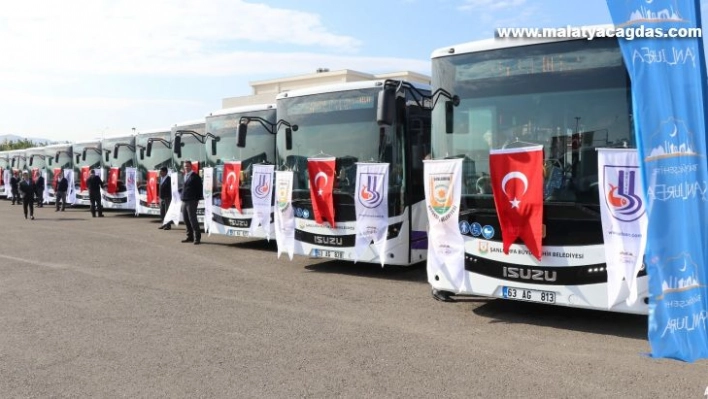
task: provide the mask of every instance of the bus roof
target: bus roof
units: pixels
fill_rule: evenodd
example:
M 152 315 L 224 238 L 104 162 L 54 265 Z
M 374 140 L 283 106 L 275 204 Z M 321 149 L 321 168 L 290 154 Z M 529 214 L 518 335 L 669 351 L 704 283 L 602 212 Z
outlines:
M 166 127 L 164 128 L 148 129 L 141 131 L 137 132 L 136 135 L 137 136 L 152 134 L 161 133 L 168 133 L 172 132 L 170 127 Z
M 210 113 L 206 117 L 213 116 L 219 116 L 232 114 L 236 113 L 240 113 L 260 111 L 277 108 L 275 104 L 259 104 L 257 105 L 248 105 L 221 109 Z
M 200 124 L 205 124 L 205 118 L 200 118 L 202 119 L 197 119 L 185 121 L 178 123 L 177 123 L 172 127 L 177 127 L 193 125 Z
M 492 38 L 469 42 L 441 48 L 434 50 L 431 55 L 433 59 L 452 55 L 478 52 L 498 49 L 518 47 L 529 46 L 547 43 L 577 40 L 588 40 L 583 38 L 563 37 L 557 37 L 555 38 Z M 597 25 L 574 27 L 570 28 L 591 29 L 607 29 L 615 27 L 609 23 L 603 25 Z
M 277 95 L 276 100 L 292 97 L 304 96 L 323 93 L 327 93 L 359 89 L 368 88 L 383 87 L 385 80 L 373 80 L 369 81 L 364 81 L 341 83 L 337 84 L 316 86 L 307 88 L 293 90 L 281 93 Z M 425 90 L 429 90 L 430 86 L 425 84 L 410 82 L 410 84 L 418 89 Z

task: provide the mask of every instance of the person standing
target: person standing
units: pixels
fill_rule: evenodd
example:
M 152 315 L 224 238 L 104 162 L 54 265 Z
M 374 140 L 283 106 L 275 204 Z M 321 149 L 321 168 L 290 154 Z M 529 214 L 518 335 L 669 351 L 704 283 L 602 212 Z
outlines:
M 34 220 L 33 209 L 34 211 L 34 205 L 35 185 L 29 177 L 28 172 L 24 171 L 22 174 L 22 179 L 19 183 L 18 188 L 22 197 L 22 201 L 24 216 L 26 220 L 28 217 L 28 211 L 31 220 Z
M 168 209 L 171 203 L 172 197 L 171 177 L 168 174 L 167 168 L 163 166 L 160 170 L 160 178 L 158 188 L 159 195 L 160 201 L 160 212 L 161 220 L 165 221 L 164 220 Z M 171 230 L 171 226 L 172 222 L 171 221 L 167 223 L 160 226 L 159 229 L 167 230 Z
M 65 211 L 67 193 L 68 191 L 68 179 L 64 176 L 63 169 L 60 172 L 60 176 L 58 180 L 55 188 L 56 200 L 56 212 L 60 211 L 60 202 L 61 204 L 61 211 Z
M 18 172 L 14 171 L 12 176 L 10 180 L 11 191 L 12 201 L 12 205 L 18 204 L 19 206 L 20 202 L 20 199 L 19 194 L 18 187 L 20 180 L 18 176 Z
M 36 195 L 37 205 L 38 209 L 43 207 L 44 198 L 45 180 L 43 176 L 40 171 L 40 173 L 35 183 L 35 191 Z
M 100 177 L 96 175 L 93 169 L 90 171 L 90 175 L 87 181 L 88 191 L 89 191 L 90 209 L 93 218 L 97 216 L 99 217 L 104 217 L 101 199 L 101 189 L 104 185 L 104 184 Z
M 203 185 L 201 177 L 197 173 L 193 172 L 191 161 L 185 161 L 183 166 L 184 176 L 184 183 L 183 190 L 181 194 L 182 205 L 181 209 L 187 232 L 187 238 L 181 241 L 184 243 L 191 242 L 195 245 L 199 245 L 201 241 L 201 232 L 197 217 L 197 209 L 199 201 L 203 199 Z

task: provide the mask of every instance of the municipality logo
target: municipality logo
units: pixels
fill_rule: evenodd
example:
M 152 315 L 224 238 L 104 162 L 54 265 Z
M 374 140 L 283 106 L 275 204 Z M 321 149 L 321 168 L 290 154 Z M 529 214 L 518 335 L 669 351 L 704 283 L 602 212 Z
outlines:
M 623 222 L 630 222 L 639 219 L 645 212 L 644 204 L 639 189 L 640 170 L 639 167 L 625 166 L 612 166 L 608 165 L 604 167 L 605 189 L 606 190 L 605 201 L 612 216 L 616 219 Z
M 270 182 L 269 175 L 261 173 L 259 173 L 255 176 L 256 178 L 257 184 L 254 191 L 256 197 L 262 199 L 268 196 L 270 192 Z
M 376 208 L 382 203 L 384 196 L 381 190 L 380 183 L 384 177 L 384 175 L 380 173 L 361 173 L 359 177 L 361 182 L 361 186 L 357 193 L 357 198 L 360 204 L 367 208 Z
M 628 20 L 620 26 L 626 26 L 643 24 L 648 23 L 653 23 L 678 22 L 685 23 L 690 21 L 685 20 L 681 15 L 679 4 L 681 0 L 645 0 L 641 2 L 633 1 L 627 1 L 625 5 L 625 10 Z
M 289 206 L 288 193 L 288 183 L 280 181 L 278 185 L 276 204 L 278 208 L 281 212 L 286 210 Z
M 436 174 L 430 174 L 428 183 L 430 191 L 429 206 L 437 215 L 442 216 L 449 212 L 452 209 L 453 205 L 452 173 L 438 173 Z

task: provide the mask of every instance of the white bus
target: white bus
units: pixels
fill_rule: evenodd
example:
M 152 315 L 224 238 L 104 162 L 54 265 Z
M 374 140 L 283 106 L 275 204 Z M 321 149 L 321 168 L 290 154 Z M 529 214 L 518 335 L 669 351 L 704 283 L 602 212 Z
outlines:
M 0 154 L 0 197 L 8 197 L 9 199 L 9 195 L 5 189 L 5 181 L 6 175 L 5 171 L 10 171 L 10 177 L 12 172 L 11 169 L 11 161 L 9 151 L 1 151 Z M 7 183 L 9 186 L 9 181 Z
M 183 162 L 188 160 L 192 162 L 192 167 L 198 170 L 199 175 L 203 178 L 203 169 L 206 161 L 205 144 L 207 140 L 207 135 L 205 129 L 205 118 L 183 122 L 175 125 L 171 128 L 171 135 L 173 146 L 173 166 L 177 169 L 179 193 L 181 193 L 184 182 L 184 174 L 182 170 Z M 197 212 L 199 222 L 203 224 L 204 214 L 204 201 L 199 201 Z
M 62 170 L 67 170 L 73 168 L 73 148 L 72 144 L 58 144 L 47 146 L 42 148 L 45 159 L 45 167 L 47 171 L 47 176 L 46 181 L 48 188 L 47 192 L 50 203 L 54 203 L 56 200 L 55 188 Z
M 206 148 L 207 166 L 214 168 L 213 182 L 212 233 L 232 236 L 266 238 L 265 230 L 259 228 L 253 236 L 250 232 L 251 220 L 253 213 L 251 195 L 251 169 L 254 164 L 269 162 L 275 164 L 275 139 L 276 111 L 274 103 L 223 109 L 212 113 L 206 117 L 206 131 L 214 136 L 207 140 Z M 240 161 L 239 192 L 241 212 L 233 205 L 227 208 L 222 208 L 221 196 L 224 173 L 224 164 L 231 161 Z M 243 124 L 242 132 L 239 138 L 239 127 Z
M 130 195 L 130 187 L 128 187 L 126 168 L 135 167 L 135 159 L 136 151 L 134 134 L 103 138 L 101 144 L 104 155 L 102 166 L 105 186 L 103 190 L 102 201 L 104 209 L 127 210 L 135 210 L 135 197 Z
M 379 80 L 316 87 L 286 92 L 277 96 L 277 113 L 279 121 L 283 121 L 277 134 L 277 164 L 279 169 L 287 168 L 294 172 L 292 203 L 295 213 L 295 254 L 320 258 L 329 258 L 353 261 L 356 235 L 355 191 L 357 162 L 380 162 L 389 164 L 389 186 L 387 191 L 389 210 L 387 243 L 383 263 L 393 265 L 410 265 L 425 260 L 427 253 L 426 217 L 424 207 L 423 160 L 429 152 L 430 136 L 430 92 L 428 86 L 399 81 Z M 336 175 L 333 196 L 336 228 L 316 223 L 311 202 L 308 173 L 308 157 L 335 156 Z M 380 263 L 380 259 L 372 244 L 358 259 L 362 262 Z M 378 115 L 387 115 L 381 120 Z
M 139 132 L 136 136 L 136 142 L 137 188 L 138 186 L 137 199 L 138 203 L 137 210 L 138 215 L 160 215 L 160 200 L 158 195 L 159 173 L 160 168 L 164 167 L 168 168 L 168 172 L 173 170 L 172 159 L 172 151 L 171 132 L 170 128 L 148 130 Z M 152 195 L 148 196 L 148 186 L 151 194 Z
M 432 53 L 432 82 L 435 90 L 443 89 L 459 97 L 459 107 L 435 107 L 433 114 L 432 157 L 460 157 L 464 159 L 460 228 L 465 240 L 465 269 L 472 288 L 464 294 L 531 301 L 572 307 L 607 310 L 607 275 L 605 267 L 598 189 L 597 147 L 635 147 L 631 116 L 630 82 L 617 41 L 612 39 L 584 40 L 555 39 L 547 40 L 498 39 L 467 43 L 439 49 Z M 489 179 L 489 148 L 512 148 L 526 145 L 542 145 L 544 150 L 544 217 L 543 258 L 538 261 L 526 252 L 520 241 L 512 245 L 510 255 L 505 255 Z M 612 307 L 611 311 L 647 314 L 647 275 L 643 269 L 639 276 L 639 301 L 631 308 L 623 302 Z M 446 299 L 453 287 L 444 275 L 428 276 L 438 299 Z
M 104 151 L 102 148 L 100 139 L 81 141 L 73 143 L 73 158 L 74 181 L 76 197 L 76 201 L 73 205 L 89 206 L 90 204 L 87 182 L 90 175 L 90 170 L 94 170 L 98 176 L 105 180 L 102 167 L 104 156 Z

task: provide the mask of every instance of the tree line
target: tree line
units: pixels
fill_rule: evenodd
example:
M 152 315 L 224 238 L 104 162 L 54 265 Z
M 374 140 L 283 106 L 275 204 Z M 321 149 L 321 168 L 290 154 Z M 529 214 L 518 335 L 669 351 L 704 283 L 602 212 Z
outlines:
M 42 147 L 48 145 L 45 143 L 37 143 L 29 139 L 25 138 L 20 140 L 11 140 L 5 139 L 0 145 L 0 151 L 4 151 L 13 150 L 23 149 L 35 147 Z

